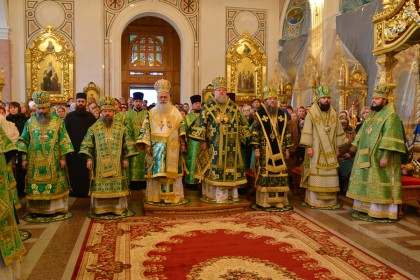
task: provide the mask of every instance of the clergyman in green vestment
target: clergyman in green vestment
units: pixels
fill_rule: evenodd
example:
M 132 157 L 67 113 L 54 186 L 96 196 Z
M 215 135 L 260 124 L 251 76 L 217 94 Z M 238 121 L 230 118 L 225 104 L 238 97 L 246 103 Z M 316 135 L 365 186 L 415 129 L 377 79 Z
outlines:
M 132 129 L 132 139 L 136 140 L 140 134 L 143 123 L 146 119 L 147 111 L 142 109 L 144 94 L 141 92 L 133 92 L 133 101 L 134 107 L 131 109 L 125 112 L 126 118 L 130 125 Z M 130 158 L 129 172 L 130 180 L 130 189 L 136 189 L 140 188 L 140 182 L 145 182 L 145 155 L 146 155 L 144 151 L 140 151 L 139 154 Z
M 308 205 L 319 208 L 324 207 L 331 207 L 337 205 L 337 193 L 340 189 L 339 184 L 338 169 L 339 165 L 337 157 L 339 153 L 339 148 L 347 143 L 348 141 L 341 125 L 339 122 L 337 113 L 330 105 L 330 94 L 331 90 L 327 85 L 322 85 L 317 88 L 317 102 L 313 104 L 306 117 L 303 129 L 302 128 L 300 145 L 306 147 L 306 154 L 302 166 L 301 187 L 306 188 L 305 201 Z
M 187 115 L 186 115 L 184 120 L 186 124 L 187 132 L 187 152 L 186 161 L 188 172 L 189 173 L 184 175 L 184 179 L 185 183 L 191 187 L 197 186 L 199 180 L 194 177 L 195 169 L 195 164 L 198 156 L 201 150 L 200 145 L 198 141 L 191 138 L 188 135 L 192 127 L 199 116 L 202 108 L 201 103 L 201 95 L 194 95 L 190 97 L 193 110 Z
M 289 189 L 287 162 L 289 155 L 289 147 L 292 147 L 291 137 L 287 123 L 287 117 L 285 113 L 277 107 L 277 90 L 272 86 L 264 86 L 263 93 L 264 103 L 257 109 L 252 126 L 250 145 L 254 147 L 254 155 L 256 162 L 256 204 L 261 207 L 266 208 L 272 207 L 283 208 L 288 205 L 287 193 Z
M 146 173 L 147 183 L 145 200 L 149 203 L 157 203 L 176 204 L 185 202 L 182 179 L 184 170 L 183 166 L 181 153 L 186 152 L 185 133 L 186 129 L 182 115 L 176 107 L 171 104 L 169 92 L 171 88 L 170 81 L 161 79 L 156 82 L 154 86 L 157 93 L 157 105 L 149 111 L 145 120 L 141 131 L 136 143 L 141 150 L 145 150 L 147 154 L 146 159 Z
M 238 186 L 247 183 L 245 173 L 246 169 L 245 160 L 242 155 L 241 150 L 241 141 L 243 144 L 250 135 L 248 124 L 245 119 L 241 117 L 237 105 L 227 97 L 227 85 L 225 77 L 217 77 L 212 81 L 214 97 L 209 97 L 206 102 L 200 116 L 191 130 L 189 137 L 200 142 L 200 146 L 202 150 L 201 154 L 207 154 L 202 163 L 200 169 L 196 172 L 196 176 L 202 180 L 202 190 L 203 200 L 210 203 L 229 203 L 241 201 L 238 195 Z
M 27 208 L 30 213 L 37 214 L 53 214 L 68 211 L 68 207 L 69 187 L 66 169 L 66 155 L 74 151 L 70 138 L 66 130 L 63 120 L 55 114 L 50 114 L 50 98 L 48 92 L 34 92 L 32 97 L 36 106 L 36 112 L 26 123 L 23 131 L 16 145 L 19 151 L 24 153 L 22 157 L 22 167 L 27 168 L 26 183 L 26 188 Z
M 128 205 L 127 196 L 129 192 L 128 182 L 125 170 L 129 165 L 129 157 L 138 154 L 137 149 L 129 133 L 123 123 L 114 119 L 114 114 L 115 110 L 114 106 L 115 100 L 109 97 L 102 97 L 98 104 L 101 110 L 101 119 L 91 126 L 88 130 L 81 145 L 79 153 L 87 157 L 87 162 L 86 166 L 92 173 L 92 182 L 90 194 L 91 198 L 91 212 L 96 215 L 108 213 L 113 213 L 117 215 L 121 215 L 128 210 Z
M 354 199 L 353 208 L 375 218 L 379 218 L 398 219 L 398 204 L 402 204 L 401 167 L 401 157 L 405 152 L 404 138 L 401 120 L 395 112 L 395 103 L 388 101 L 394 97 L 392 91 L 392 87 L 387 84 L 380 83 L 375 86 L 372 102 L 371 112 L 364 122 L 352 144 L 357 148 L 354 163 L 346 196 Z
M 14 212 L 13 194 L 8 174 L 7 162 L 11 160 L 12 156 L 16 153 L 16 147 L 8 138 L 0 125 L 0 238 L 0 279 L 10 280 L 15 279 L 20 279 L 20 260 L 26 252 L 26 250 L 20 237 L 19 231 L 17 227 Z
M 19 138 L 19 131 L 16 126 L 13 122 L 7 120 L 4 116 L 0 114 L 0 126 L 3 130 L 7 137 L 8 138 L 12 141 L 13 145 L 15 146 L 17 141 Z M 21 207 L 20 201 L 19 198 L 17 186 L 17 182 L 15 179 L 15 177 L 12 164 L 13 160 L 10 160 L 7 166 L 8 172 L 7 172 L 9 180 L 9 185 L 11 189 L 11 191 L 13 195 L 13 202 L 16 209 L 20 209 Z

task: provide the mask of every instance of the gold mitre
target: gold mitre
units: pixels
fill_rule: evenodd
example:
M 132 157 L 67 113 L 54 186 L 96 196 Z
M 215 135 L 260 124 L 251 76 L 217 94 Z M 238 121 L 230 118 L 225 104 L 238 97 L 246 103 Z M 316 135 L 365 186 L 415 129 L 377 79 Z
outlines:
M 317 99 L 318 100 L 323 97 L 329 97 L 331 92 L 331 90 L 329 86 L 327 85 L 321 85 L 316 89 Z
M 34 92 L 32 96 L 33 101 L 34 101 L 37 108 L 42 108 L 49 107 L 50 105 L 50 97 L 49 93 L 44 91 L 39 91 L 41 92 Z
M 103 97 L 101 97 L 98 103 L 98 105 L 100 108 L 100 110 L 115 110 L 115 102 L 116 102 L 114 98 L 107 96 Z
M 262 94 L 263 98 L 263 100 L 274 97 L 278 97 L 277 94 L 277 92 L 274 86 L 270 85 L 266 85 L 268 86 L 264 86 Z
M 227 83 L 225 78 L 223 77 L 217 77 L 213 79 L 212 82 L 213 89 L 215 90 L 219 88 L 222 88 L 227 89 Z
M 156 81 L 154 85 L 154 87 L 157 92 L 157 93 L 164 92 L 169 93 L 171 89 L 171 85 L 169 81 L 164 79 L 159 79 L 161 80 Z
M 373 92 L 373 97 L 381 97 L 387 99 L 389 99 L 390 95 L 392 95 L 393 91 L 391 86 L 385 83 L 379 83 L 377 84 L 376 84 L 374 89 Z

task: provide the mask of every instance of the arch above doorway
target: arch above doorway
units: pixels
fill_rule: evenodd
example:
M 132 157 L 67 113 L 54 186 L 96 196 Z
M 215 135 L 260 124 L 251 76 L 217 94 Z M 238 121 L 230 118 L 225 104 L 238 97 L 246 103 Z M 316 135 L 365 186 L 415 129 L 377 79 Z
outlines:
M 153 16 L 163 19 L 172 25 L 177 32 L 180 39 L 181 47 L 181 101 L 188 100 L 189 96 L 198 91 L 198 45 L 194 40 L 194 35 L 188 20 L 175 8 L 163 3 L 157 2 L 152 5 L 147 1 L 138 3 L 132 7 L 127 7 L 120 11 L 115 17 L 110 27 L 108 35 L 105 39 L 105 58 L 104 65 L 105 95 L 116 97 L 121 96 L 121 38 L 125 29 L 133 20 L 147 16 Z

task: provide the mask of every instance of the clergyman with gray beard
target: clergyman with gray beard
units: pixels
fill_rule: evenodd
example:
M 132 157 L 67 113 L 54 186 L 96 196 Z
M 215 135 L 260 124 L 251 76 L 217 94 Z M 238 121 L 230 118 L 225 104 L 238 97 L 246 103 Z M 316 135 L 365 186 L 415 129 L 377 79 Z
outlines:
M 22 158 L 22 168 L 29 170 L 26 179 L 26 186 L 27 208 L 32 217 L 40 214 L 45 215 L 63 214 L 68 212 L 69 208 L 68 204 L 69 186 L 66 174 L 66 155 L 73 152 L 73 146 L 62 119 L 55 114 L 50 114 L 50 97 L 48 92 L 34 92 L 32 96 L 36 107 L 36 114 L 31 117 L 26 123 L 23 131 L 17 143 L 18 150 L 23 153 Z
M 200 168 L 196 168 L 195 178 L 202 178 L 202 201 L 209 203 L 235 203 L 241 200 L 238 194 L 238 186 L 245 184 L 247 182 L 245 174 L 247 167 L 245 161 L 245 157 L 242 158 L 240 146 L 250 134 L 247 121 L 238 112 L 238 106 L 231 100 L 227 96 L 227 80 L 223 77 L 215 77 L 212 82 L 214 98 L 208 98 L 199 117 L 195 122 L 189 133 L 189 137 L 200 142 L 203 158 L 203 160 L 199 160 Z

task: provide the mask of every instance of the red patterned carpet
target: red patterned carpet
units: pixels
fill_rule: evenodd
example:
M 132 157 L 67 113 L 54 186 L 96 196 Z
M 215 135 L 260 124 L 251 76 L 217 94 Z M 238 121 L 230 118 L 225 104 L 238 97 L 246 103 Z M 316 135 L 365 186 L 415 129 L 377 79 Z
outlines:
M 108 221 L 100 220 L 92 221 L 73 274 L 73 279 L 205 279 L 259 279 L 264 280 L 273 279 L 409 279 L 401 274 L 293 211 L 283 213 L 249 212 L 227 216 L 200 217 L 139 217 Z

